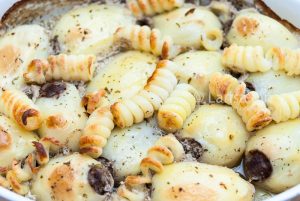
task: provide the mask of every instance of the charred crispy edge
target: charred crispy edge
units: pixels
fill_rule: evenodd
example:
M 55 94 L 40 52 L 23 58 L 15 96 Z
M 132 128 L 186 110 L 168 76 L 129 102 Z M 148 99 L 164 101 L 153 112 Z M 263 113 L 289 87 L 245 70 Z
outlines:
M 278 15 L 261 0 L 255 0 L 255 4 L 256 8 L 261 9 L 263 13 L 264 14 L 274 19 L 285 26 L 287 28 L 292 31 L 299 33 L 300 33 L 300 29 L 298 28 L 288 21 L 279 17 Z
M 48 158 L 48 154 L 45 148 L 42 143 L 34 141 L 32 142 L 35 147 L 38 154 L 41 160 L 46 160 L 44 159 Z
M 23 125 L 25 125 L 26 127 L 27 123 L 27 119 L 31 117 L 38 116 L 39 112 L 37 110 L 33 109 L 29 109 L 25 111 L 22 115 L 22 121 Z
M 15 18 L 15 16 L 19 14 L 20 11 L 25 12 L 31 12 L 34 10 L 26 7 L 26 6 L 32 4 L 36 4 L 34 5 L 41 4 L 41 5 L 37 8 L 42 9 L 43 5 L 45 5 L 45 2 L 37 0 L 19 0 L 10 7 L 4 14 L 0 20 L 0 29 L 4 29 L 8 28 L 13 25 L 16 25 L 14 24 L 9 24 L 9 20 L 13 18 Z M 77 4 L 79 5 L 83 3 L 83 2 L 86 3 L 92 2 L 92 0 L 74 0 L 72 1 L 68 0 L 68 3 L 69 1 L 71 5 L 75 5 Z M 58 3 L 61 1 L 55 1 L 47 0 L 47 2 L 49 2 L 55 7 L 61 6 L 62 5 Z M 39 14 L 38 12 L 34 12 L 35 17 L 38 17 L 43 15 L 45 13 Z M 23 24 L 26 22 L 19 22 L 21 23 L 16 23 L 19 24 Z

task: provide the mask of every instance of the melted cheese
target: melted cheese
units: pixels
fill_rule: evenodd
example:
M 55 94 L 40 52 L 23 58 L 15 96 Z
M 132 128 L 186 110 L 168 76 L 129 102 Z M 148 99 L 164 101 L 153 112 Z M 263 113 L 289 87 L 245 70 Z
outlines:
M 281 24 L 275 20 L 271 18 L 261 14 L 253 12 L 244 11 L 237 15 L 233 22 L 232 26 L 227 36 L 227 41 L 231 44 L 235 43 L 239 45 L 251 45 L 253 46 L 258 45 L 263 47 L 265 51 L 272 47 L 276 46 L 280 47 L 297 48 L 298 44 L 297 40 L 293 34 Z
M 149 148 L 152 147 L 160 136 L 159 132 L 155 127 L 155 120 L 151 120 L 149 123 L 145 122 L 139 123 L 141 124 L 136 124 L 131 127 L 123 129 L 118 129 L 113 130 L 111 135 L 108 140 L 107 144 L 104 148 L 102 156 L 114 162 L 114 169 L 116 172 L 116 179 L 120 181 L 127 175 L 137 175 L 140 171 L 140 162 L 146 155 Z
M 223 105 L 203 105 L 197 110 L 187 119 L 181 132 L 181 137 L 193 138 L 199 142 L 202 146 L 206 150 L 201 158 L 201 160 L 205 163 L 224 166 L 233 167 L 241 160 L 243 154 L 246 147 L 246 142 L 249 135 L 241 119 L 237 114 L 231 107 Z
M 13 159 L 19 160 L 23 159 L 30 153 L 34 151 L 34 147 L 33 146 L 32 141 L 38 141 L 38 137 L 33 133 L 25 130 L 21 128 L 15 123 L 4 115 L 0 115 L 0 159 L 1 157 L 0 163 L 0 167 L 9 167 L 10 169 Z
M 153 23 L 155 28 L 157 28 L 165 35 L 171 36 L 176 44 L 180 45 L 184 47 L 188 47 L 201 48 L 201 38 L 202 34 L 212 30 L 217 30 L 221 31 L 221 24 L 216 16 L 212 12 L 207 9 L 203 7 L 194 7 L 188 6 L 186 7 L 180 8 L 165 14 L 158 15 L 153 18 Z
M 67 88 L 58 98 L 55 96 L 50 98 L 44 97 L 37 99 L 36 104 L 40 109 L 44 120 L 38 132 L 41 137 L 53 137 L 57 139 L 62 145 L 66 146 L 74 151 L 77 151 L 79 146 L 79 139 L 81 135 L 81 131 L 84 127 L 87 120 L 87 117 L 85 113 L 85 110 L 81 104 L 81 99 L 78 91 L 75 86 L 71 84 L 67 84 Z M 57 147 L 52 147 L 52 151 L 57 151 Z
M 48 36 L 45 31 L 45 29 L 37 25 L 23 25 L 15 28 L 6 33 L 0 40 L 0 87 L 4 87 L 7 88 L 13 86 L 19 88 L 24 82 L 23 78 L 23 74 L 27 66 L 31 61 L 32 59 L 41 58 L 45 58 L 47 55 L 49 47 L 49 40 Z
M 106 196 L 102 196 L 96 193 L 93 188 L 89 185 L 88 178 L 88 173 L 91 167 L 95 165 L 101 166 L 101 163 L 87 156 L 81 155 L 77 153 L 67 156 L 62 156 L 51 159 L 49 163 L 41 168 L 34 178 L 32 182 L 31 192 L 37 197 L 37 200 L 45 201 L 62 200 L 82 201 L 83 200 L 95 200 L 104 201 Z
M 61 46 L 63 52 L 71 53 L 76 54 L 84 54 L 107 53 L 111 48 L 113 41 L 113 34 L 118 27 L 130 25 L 134 22 L 133 18 L 130 13 L 130 11 L 122 7 L 114 5 L 101 5 L 94 4 L 87 6 L 74 9 L 62 16 L 56 25 L 53 32 L 53 36 L 57 36 L 57 38 Z
M 91 93 L 99 90 L 100 89 L 105 89 L 106 95 L 102 100 L 101 106 L 109 105 L 122 98 L 129 98 L 138 93 L 146 84 L 148 79 L 152 74 L 155 69 L 156 65 L 157 58 L 149 54 L 142 53 L 137 51 L 130 51 L 123 53 L 119 54 L 113 58 L 109 64 L 103 69 L 99 73 L 90 83 L 87 88 L 87 93 Z
M 166 166 L 165 165 L 163 172 L 158 174 L 155 174 L 152 180 L 152 201 L 162 201 L 161 197 L 165 201 L 216 201 L 226 200 L 227 201 L 231 200 L 246 201 L 252 201 L 254 192 L 254 188 L 251 184 L 244 180 L 236 173 L 232 170 L 227 168 L 200 163 L 190 162 L 181 162 Z
M 266 128 L 257 132 L 247 143 L 246 154 L 252 150 L 258 150 L 264 153 L 270 161 L 272 165 L 273 171 L 270 177 L 263 181 L 257 184 L 265 189 L 275 193 L 279 193 L 300 183 L 300 149 L 299 151 L 300 143 L 300 120 L 298 119 L 296 120 L 291 120 L 287 122 L 277 124 L 273 124 Z
M 286 93 L 300 90 L 300 77 L 298 76 L 287 76 L 284 72 L 280 71 L 267 71 L 269 72 L 261 73 L 254 73 L 249 76 L 246 81 L 252 84 L 260 96 L 262 100 L 267 101 L 269 96 L 273 95 L 278 94 Z
M 202 94 L 207 100 L 208 96 L 208 85 L 211 74 L 215 72 L 222 72 L 223 68 L 221 62 L 221 54 L 217 52 L 203 51 L 197 51 L 193 52 L 189 52 L 179 55 L 173 61 L 179 65 L 179 67 L 176 73 L 177 78 L 181 82 L 189 83 L 198 90 L 199 94 Z

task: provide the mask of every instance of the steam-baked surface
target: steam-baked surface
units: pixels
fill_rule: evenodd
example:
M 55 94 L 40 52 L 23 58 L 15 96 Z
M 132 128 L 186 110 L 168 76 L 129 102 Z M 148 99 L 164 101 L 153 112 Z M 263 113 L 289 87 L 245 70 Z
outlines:
M 3 98 L 0 119 L 0 155 L 4 160 L 0 162 L 0 186 L 11 188 L 17 193 L 36 196 L 36 200 L 111 200 L 115 201 L 184 200 L 259 200 L 265 196 L 259 189 L 254 198 L 254 187 L 275 193 L 279 193 L 300 183 L 298 174 L 300 165 L 297 161 L 299 142 L 296 119 L 300 113 L 298 74 L 298 42 L 294 34 L 277 21 L 252 10 L 240 10 L 253 4 L 241 4 L 239 0 L 227 2 L 193 1 L 142 0 L 115 1 L 95 0 L 76 1 L 64 0 L 26 0 L 14 6 L 3 18 L 3 28 L 0 32 L 0 94 Z M 234 167 L 243 159 L 244 171 Z M 241 177 L 233 171 L 240 171 L 247 178 Z M 267 125 L 273 120 L 280 123 Z

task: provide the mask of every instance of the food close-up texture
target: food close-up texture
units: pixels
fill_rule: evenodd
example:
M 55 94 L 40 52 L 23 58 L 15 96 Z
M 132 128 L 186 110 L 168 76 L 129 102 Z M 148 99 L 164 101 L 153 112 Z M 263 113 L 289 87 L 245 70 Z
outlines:
M 283 23 L 261 7 L 264 2 L 231 0 L 226 1 L 142 0 L 74 0 L 48 0 L 44 1 L 29 0 L 16 3 L 2 18 L 0 28 L 0 186 L 28 199 L 38 201 L 263 201 L 300 184 L 300 69 L 299 30 L 287 22 Z

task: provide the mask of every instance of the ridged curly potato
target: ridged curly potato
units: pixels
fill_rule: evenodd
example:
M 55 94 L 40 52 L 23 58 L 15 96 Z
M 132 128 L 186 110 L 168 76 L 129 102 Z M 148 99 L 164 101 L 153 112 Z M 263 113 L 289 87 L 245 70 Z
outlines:
M 146 118 L 151 117 L 154 113 L 154 111 L 158 110 L 162 104 L 169 96 L 175 87 L 177 83 L 177 79 L 172 71 L 172 69 L 175 64 L 173 62 L 164 60 L 157 63 L 157 68 L 149 79 L 147 84 L 144 89 L 134 96 L 129 99 L 124 99 L 115 103 L 111 107 L 111 111 L 114 117 L 114 122 L 118 127 L 122 128 L 131 126 L 134 123 L 138 123 L 142 121 Z
M 160 31 L 161 30 L 155 29 L 151 29 L 150 27 L 146 26 L 133 25 L 131 26 L 121 27 L 117 29 L 114 35 L 114 39 L 116 43 L 121 42 L 127 42 L 131 48 L 151 53 L 157 56 L 160 56 L 164 59 L 169 59 L 174 57 L 179 54 L 181 50 L 180 46 L 175 45 L 171 37 L 167 36 L 163 36 Z
M 274 121 L 278 123 L 283 121 L 287 121 L 290 119 L 294 119 L 298 117 L 300 113 L 300 91 L 296 91 L 294 92 L 286 93 L 278 95 L 274 95 L 270 96 L 267 102 L 267 105 L 271 112 L 271 115 Z
M 29 65 L 26 72 L 24 74 L 24 80 L 28 83 L 33 83 L 42 84 L 52 80 L 77 81 L 89 81 L 92 79 L 95 68 L 94 67 L 95 55 L 71 55 L 61 54 L 59 55 L 53 55 L 49 56 L 47 60 L 33 60 Z
M 273 69 L 277 71 L 282 70 L 286 72 L 288 76 L 299 75 L 300 75 L 300 49 L 294 49 L 274 47 L 275 48 L 271 48 L 267 53 L 267 57 L 272 61 L 272 65 Z
M 173 1 L 167 0 L 127 0 L 127 5 L 128 7 L 136 17 L 150 16 L 172 10 L 179 7 L 183 6 L 184 2 L 184 0 L 171 0 Z
M 158 139 L 154 146 L 149 149 L 146 157 L 142 160 L 140 164 L 140 168 L 143 176 L 127 176 L 125 180 L 125 184 L 120 186 L 118 189 L 119 196 L 123 197 L 131 201 L 141 201 L 145 199 L 145 196 L 141 189 L 144 185 L 152 182 L 152 172 L 157 173 L 162 173 L 164 170 L 164 165 L 168 165 L 173 163 L 174 161 L 178 161 L 183 158 L 184 154 L 184 150 L 180 142 L 171 134 L 169 134 Z M 133 190 L 133 188 L 137 188 L 137 190 Z
M 175 89 L 166 100 L 163 104 L 158 111 L 158 113 L 157 118 L 159 127 L 165 131 L 172 133 L 177 131 L 177 130 L 181 129 L 187 117 L 192 113 L 196 106 L 196 104 L 199 99 L 199 95 L 196 89 L 192 86 L 188 84 L 183 83 L 178 85 L 177 85 Z
M 111 132 L 114 127 L 113 118 L 112 114 L 110 111 L 109 107 L 105 107 L 103 108 L 99 108 L 92 113 L 89 117 L 86 124 L 85 128 L 83 130 L 83 134 L 80 138 L 79 145 L 80 149 L 80 153 L 84 153 L 89 155 L 94 158 L 98 158 L 102 153 L 102 148 L 106 145 L 107 141 L 107 140 L 110 136 Z
M 35 130 L 39 128 L 42 122 L 42 118 L 40 110 L 33 102 L 32 100 L 27 97 L 24 93 L 18 90 L 14 89 L 9 89 L 3 92 L 2 93 L 0 99 L 0 111 L 15 121 L 20 126 L 25 129 L 30 131 Z
M 245 72 L 265 72 L 271 69 L 272 66 L 270 61 L 265 58 L 264 49 L 260 46 L 239 46 L 235 44 L 232 44 L 232 45 L 224 49 L 223 55 L 222 58 L 222 64 L 226 67 L 236 72 L 244 73 Z
M 247 131 L 252 131 L 261 129 L 269 124 L 272 120 L 271 113 L 269 109 L 268 109 L 263 101 L 259 99 L 259 95 L 254 91 L 246 93 L 246 87 L 245 83 L 239 83 L 237 79 L 228 74 L 215 73 L 210 80 L 209 87 L 211 95 L 214 97 L 221 100 L 227 104 L 232 106 L 238 113 L 246 124 Z

